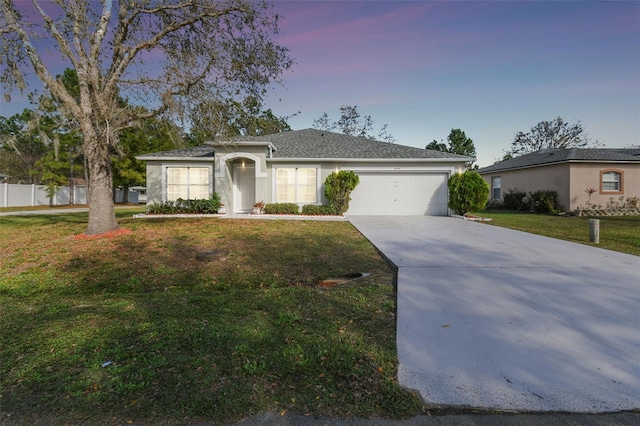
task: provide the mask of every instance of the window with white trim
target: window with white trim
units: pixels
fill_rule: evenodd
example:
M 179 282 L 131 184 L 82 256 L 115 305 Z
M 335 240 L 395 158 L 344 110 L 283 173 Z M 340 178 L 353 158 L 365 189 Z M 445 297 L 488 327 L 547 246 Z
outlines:
M 208 199 L 210 196 L 210 168 L 206 167 L 166 167 L 167 196 L 167 201 L 175 201 L 180 198 L 185 199 Z
M 603 171 L 601 174 L 601 192 L 622 192 L 622 174 L 618 172 L 614 171 Z
M 499 176 L 495 176 L 497 177 L 492 177 L 492 199 L 501 199 L 501 177 Z
M 304 203 L 308 204 L 317 202 L 317 168 L 306 167 L 295 167 L 291 168 L 276 168 L 275 200 L 279 203 Z

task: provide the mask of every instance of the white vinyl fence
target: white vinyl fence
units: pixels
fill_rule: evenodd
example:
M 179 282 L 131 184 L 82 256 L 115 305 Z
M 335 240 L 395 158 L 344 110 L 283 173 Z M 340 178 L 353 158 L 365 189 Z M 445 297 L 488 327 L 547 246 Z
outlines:
M 0 185 L 0 207 L 46 206 L 49 206 L 49 199 L 46 192 L 46 186 L 41 185 L 9 184 L 5 183 Z M 56 195 L 53 199 L 53 205 L 69 205 L 70 197 L 70 188 L 66 186 L 58 188 Z M 74 204 L 86 204 L 86 186 L 77 184 L 74 188 Z M 138 203 L 138 199 L 139 193 L 131 190 L 129 192 L 129 203 Z M 116 189 L 116 201 L 121 202 L 123 198 L 123 193 L 122 189 Z

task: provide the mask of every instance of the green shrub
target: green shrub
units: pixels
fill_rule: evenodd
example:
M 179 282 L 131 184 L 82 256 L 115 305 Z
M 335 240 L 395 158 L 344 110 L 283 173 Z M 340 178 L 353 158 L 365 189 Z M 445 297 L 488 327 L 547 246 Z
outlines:
M 538 213 L 557 213 L 557 192 L 548 190 L 538 190 L 530 194 L 532 199 L 533 207 L 534 211 Z
M 516 189 L 510 189 L 503 194 L 503 205 L 505 209 L 514 211 L 518 211 L 522 210 L 527 211 L 529 206 L 528 200 L 527 193 L 523 191 L 519 191 Z M 523 198 L 527 198 L 527 202 L 523 202 Z
M 498 199 L 489 199 L 485 207 L 486 210 L 499 210 L 504 209 L 504 204 L 502 200 Z
M 216 214 L 218 211 L 221 205 L 219 194 L 213 192 L 209 199 L 201 199 L 187 200 L 180 198 L 174 202 L 169 201 L 158 204 L 152 204 L 147 206 L 147 213 L 152 214 Z
M 449 178 L 448 182 L 449 194 L 450 192 L 448 206 L 459 215 L 463 215 L 469 212 L 478 211 L 484 208 L 487 202 L 489 195 L 489 186 L 482 178 L 479 173 L 469 170 L 459 174 L 455 174 Z
M 264 214 L 280 214 L 295 215 L 299 214 L 299 206 L 294 203 L 274 203 L 270 204 L 266 204 L 264 207 Z
M 350 198 L 350 194 L 359 183 L 359 177 L 352 171 L 342 170 L 340 171 L 331 173 L 325 180 L 325 195 L 334 211 L 341 216 L 343 214 L 348 210 Z
M 332 206 L 328 205 L 317 205 L 310 204 L 302 206 L 302 215 L 336 215 L 335 211 Z
M 174 214 L 177 212 L 177 208 L 174 202 L 170 201 L 160 203 L 156 203 L 147 205 L 146 212 L 149 214 Z

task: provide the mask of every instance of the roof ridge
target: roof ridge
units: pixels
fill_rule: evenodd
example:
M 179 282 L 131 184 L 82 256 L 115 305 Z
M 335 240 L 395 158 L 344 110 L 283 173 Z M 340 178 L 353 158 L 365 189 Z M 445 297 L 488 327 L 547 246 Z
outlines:
M 633 162 L 640 161 L 640 148 L 597 148 L 571 147 L 569 148 L 556 148 L 544 149 L 525 154 L 502 161 L 493 164 L 479 169 L 480 173 L 492 172 L 511 169 L 516 169 L 532 167 L 567 162 L 579 161 L 586 162 Z

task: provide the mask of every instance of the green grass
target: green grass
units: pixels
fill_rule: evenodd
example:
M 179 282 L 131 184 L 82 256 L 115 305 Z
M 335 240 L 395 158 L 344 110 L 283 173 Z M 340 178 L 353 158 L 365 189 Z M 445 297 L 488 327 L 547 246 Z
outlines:
M 134 233 L 113 238 L 80 240 L 71 237 L 85 231 L 87 213 L 0 218 L 0 397 L 3 421 L 18 424 L 188 424 L 200 422 L 224 423 L 263 412 L 310 414 L 319 416 L 404 417 L 421 413 L 424 408 L 418 396 L 396 384 L 395 304 L 393 272 L 372 246 L 346 222 L 177 219 L 131 220 L 131 211 L 118 211 L 120 223 Z M 371 276 L 327 289 L 316 287 L 321 279 L 354 272 L 370 272 Z M 203 263 L 194 259 L 199 250 L 227 250 L 228 256 L 222 261 Z
M 640 256 L 640 216 L 597 217 L 600 221 L 600 243 L 596 244 L 589 242 L 589 217 L 561 216 L 525 213 L 517 213 L 498 211 L 484 211 L 479 215 L 493 219 L 491 225 L 500 226 L 555 238 L 594 246 Z

